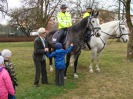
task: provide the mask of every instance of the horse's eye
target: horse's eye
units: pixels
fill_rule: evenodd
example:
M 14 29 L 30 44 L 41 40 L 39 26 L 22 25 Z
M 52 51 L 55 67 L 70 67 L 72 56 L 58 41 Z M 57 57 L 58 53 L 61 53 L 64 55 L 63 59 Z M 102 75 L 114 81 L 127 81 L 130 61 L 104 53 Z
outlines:
M 93 24 L 95 21 L 92 21 Z
M 124 30 L 124 28 L 121 29 Z

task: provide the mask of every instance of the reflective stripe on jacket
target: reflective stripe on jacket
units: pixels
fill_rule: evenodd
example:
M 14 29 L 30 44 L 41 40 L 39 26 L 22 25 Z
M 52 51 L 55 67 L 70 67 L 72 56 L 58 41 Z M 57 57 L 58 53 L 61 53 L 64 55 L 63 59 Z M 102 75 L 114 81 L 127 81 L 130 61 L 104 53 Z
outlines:
M 62 13 L 64 12 L 60 12 L 60 14 L 59 12 L 57 16 L 58 22 L 58 29 L 64 28 L 72 26 L 72 23 L 71 16 L 68 12 Z
M 90 13 L 86 12 L 85 14 L 84 12 L 83 18 L 90 16 Z

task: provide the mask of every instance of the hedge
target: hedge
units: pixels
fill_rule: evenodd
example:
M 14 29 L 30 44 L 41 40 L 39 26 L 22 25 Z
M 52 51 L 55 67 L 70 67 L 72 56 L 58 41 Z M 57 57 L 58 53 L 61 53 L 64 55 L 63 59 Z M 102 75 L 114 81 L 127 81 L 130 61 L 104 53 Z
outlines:
M 17 37 L 4 37 L 0 36 L 0 42 L 23 42 L 34 41 L 35 37 L 36 36 L 26 37 L 19 37 L 21 36 Z

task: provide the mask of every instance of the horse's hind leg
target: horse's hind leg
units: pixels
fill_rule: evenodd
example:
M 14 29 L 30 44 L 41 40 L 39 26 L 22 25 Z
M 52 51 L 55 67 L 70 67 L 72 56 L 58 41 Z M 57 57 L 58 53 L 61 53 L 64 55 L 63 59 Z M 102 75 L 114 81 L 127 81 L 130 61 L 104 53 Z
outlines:
M 53 72 L 52 60 L 52 58 L 49 58 L 49 60 L 50 72 Z
M 64 79 L 67 79 L 66 75 L 67 69 L 69 65 L 71 54 L 69 52 L 66 56 L 66 66 L 64 74 Z
M 75 57 L 71 56 L 70 61 L 70 66 L 73 67 L 74 67 L 74 58 Z

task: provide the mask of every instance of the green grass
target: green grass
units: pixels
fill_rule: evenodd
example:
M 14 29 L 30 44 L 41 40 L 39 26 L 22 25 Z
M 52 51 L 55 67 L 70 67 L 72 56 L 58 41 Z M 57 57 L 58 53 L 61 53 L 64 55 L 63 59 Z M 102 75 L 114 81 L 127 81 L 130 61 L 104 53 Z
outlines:
M 0 51 L 1 51 L 6 48 L 11 50 L 13 54 L 11 60 L 15 67 L 15 70 L 19 85 L 16 89 L 16 98 L 19 99 L 133 99 L 133 69 L 133 63 L 126 60 L 126 53 L 127 45 L 123 43 L 119 42 L 114 42 L 110 45 L 107 46 L 104 50 L 101 58 L 100 65 L 101 72 L 100 73 L 94 72 L 93 74 L 89 74 L 90 53 L 89 51 L 82 51 L 80 58 L 79 57 L 78 69 L 77 69 L 79 77 L 78 79 L 74 79 L 73 76 L 73 68 L 69 66 L 67 74 L 68 78 L 65 82 L 65 86 L 63 87 L 56 87 L 54 84 L 54 79 L 55 73 L 53 72 L 49 72 L 49 66 L 47 63 L 47 70 L 49 82 L 53 84 L 49 85 L 42 85 L 40 82 L 40 87 L 37 88 L 33 86 L 34 76 L 35 71 L 33 62 L 32 58 L 33 46 L 33 42 L 18 42 L 20 43 L 14 42 L 16 43 L 1 43 L 0 46 Z M 95 67 L 94 66 L 94 71 L 95 71 Z M 48 64 L 48 59 L 47 62 Z

